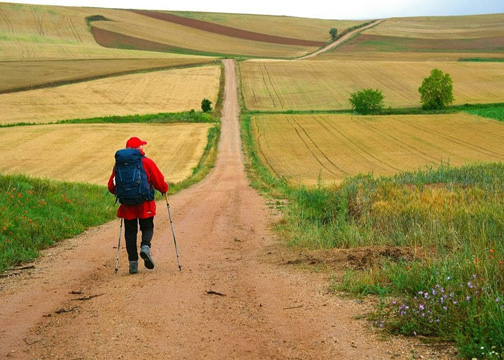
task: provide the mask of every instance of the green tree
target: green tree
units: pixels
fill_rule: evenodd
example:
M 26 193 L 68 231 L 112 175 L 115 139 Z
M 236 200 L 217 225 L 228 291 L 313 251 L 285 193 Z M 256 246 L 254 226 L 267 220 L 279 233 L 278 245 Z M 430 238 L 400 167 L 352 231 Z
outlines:
M 361 114 L 368 114 L 380 112 L 384 106 L 384 97 L 381 90 L 366 89 L 351 93 L 349 100 L 352 106 L 352 109 Z
M 333 41 L 337 39 L 337 35 L 338 31 L 337 28 L 331 28 L 329 32 L 331 36 L 331 38 Z
M 446 105 L 450 104 L 454 101 L 452 80 L 449 74 L 444 74 L 440 69 L 435 68 L 431 72 L 430 76 L 424 79 L 422 85 L 418 90 L 421 95 L 421 101 L 423 109 L 443 109 Z
M 211 103 L 212 105 L 211 101 L 205 98 L 206 99 L 203 99 L 201 104 L 201 108 L 203 112 L 207 112 L 212 110 Z

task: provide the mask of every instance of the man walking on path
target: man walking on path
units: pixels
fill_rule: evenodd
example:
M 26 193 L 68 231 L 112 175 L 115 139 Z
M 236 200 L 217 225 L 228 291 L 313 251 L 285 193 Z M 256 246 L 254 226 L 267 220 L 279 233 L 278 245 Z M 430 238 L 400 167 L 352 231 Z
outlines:
M 144 201 L 139 204 L 130 205 L 122 203 L 118 209 L 117 216 L 124 219 L 125 229 L 125 237 L 129 263 L 129 270 L 130 274 L 134 274 L 138 272 L 138 255 L 137 242 L 138 224 L 142 234 L 140 255 L 144 261 L 144 264 L 147 269 L 154 269 L 154 264 L 150 251 L 153 235 L 154 223 L 153 221 L 156 214 L 156 205 L 154 199 L 154 188 L 163 194 L 167 193 L 169 187 L 157 165 L 150 159 L 146 157 L 143 147 L 148 142 L 140 140 L 138 137 L 131 137 L 126 144 L 126 148 L 139 150 L 141 157 L 141 162 L 146 174 L 148 183 L 152 193 L 148 200 Z M 113 170 L 108 182 L 108 189 L 112 194 L 116 194 L 116 187 L 118 179 L 116 179 L 116 165 Z

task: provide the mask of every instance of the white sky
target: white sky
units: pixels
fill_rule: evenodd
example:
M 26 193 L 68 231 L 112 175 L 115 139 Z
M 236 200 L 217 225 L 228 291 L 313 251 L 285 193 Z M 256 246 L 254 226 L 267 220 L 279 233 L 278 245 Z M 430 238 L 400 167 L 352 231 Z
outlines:
M 174 10 L 252 14 L 279 15 L 306 17 L 325 19 L 368 19 L 398 17 L 425 16 L 468 15 L 499 13 L 504 13 L 504 0 L 339 0 L 292 0 L 288 1 L 268 0 L 184 0 L 170 1 L 148 0 L 33 0 L 20 1 L 12 0 L 8 2 L 49 5 L 80 6 L 131 9 Z

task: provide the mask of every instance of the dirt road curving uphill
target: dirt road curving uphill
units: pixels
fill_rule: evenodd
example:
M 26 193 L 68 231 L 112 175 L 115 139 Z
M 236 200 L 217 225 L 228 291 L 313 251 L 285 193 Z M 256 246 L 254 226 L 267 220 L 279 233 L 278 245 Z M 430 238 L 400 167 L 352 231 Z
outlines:
M 301 57 L 296 60 L 302 60 L 314 57 L 332 49 L 340 45 L 344 42 L 350 39 L 354 35 L 379 24 L 386 19 L 378 19 L 367 25 L 349 32 L 337 40 L 331 43 L 323 48 L 316 51 L 312 53 Z
M 237 90 L 234 60 L 224 60 L 226 80 L 222 133 L 216 166 L 204 181 L 170 198 L 170 202 L 183 270 L 178 270 L 165 202 L 159 202 L 152 252 L 157 267 L 151 272 L 141 266 L 139 274 L 129 276 L 125 249 L 122 248 L 118 275 L 114 271 L 119 224 L 118 220 L 93 229 L 44 252 L 34 269 L 24 275 L 3 279 L 0 283 L 0 358 L 15 359 L 388 359 L 410 359 L 412 344 L 399 337 L 380 342 L 365 320 L 355 320 L 356 316 L 364 314 L 366 309 L 354 300 L 341 298 L 327 293 L 327 275 L 295 269 L 285 263 L 295 254 L 283 247 L 268 228 L 273 216 L 266 203 L 249 185 L 244 171 L 238 120 Z M 415 351 L 428 359 L 432 350 Z

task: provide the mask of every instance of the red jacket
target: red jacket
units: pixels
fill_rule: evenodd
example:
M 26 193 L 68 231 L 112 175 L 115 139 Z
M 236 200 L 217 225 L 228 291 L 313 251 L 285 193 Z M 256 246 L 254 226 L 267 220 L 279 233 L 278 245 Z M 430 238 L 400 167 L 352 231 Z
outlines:
M 156 215 L 156 206 L 155 201 L 147 201 L 139 205 L 127 205 L 121 204 L 118 209 L 117 216 L 124 219 L 129 220 L 137 218 L 145 219 Z M 167 193 L 169 188 L 169 187 L 165 180 L 163 175 L 156 165 L 151 159 L 144 157 L 142 160 L 142 164 L 146 172 L 149 183 L 157 190 L 163 193 Z M 108 190 L 113 194 L 115 194 L 115 167 L 108 181 Z M 146 155 L 141 149 L 142 155 Z

